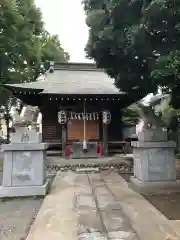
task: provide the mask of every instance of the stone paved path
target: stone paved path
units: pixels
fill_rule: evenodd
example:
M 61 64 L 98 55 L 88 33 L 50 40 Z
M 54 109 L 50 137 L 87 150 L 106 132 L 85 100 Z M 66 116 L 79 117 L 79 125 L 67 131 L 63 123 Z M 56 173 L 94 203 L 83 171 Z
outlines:
M 75 182 L 80 183 L 90 189 L 91 189 L 88 195 L 81 192 L 75 193 L 76 197 L 75 204 L 75 210 L 77 211 L 78 217 L 77 221 L 78 225 L 77 231 L 79 240 L 91 239 L 104 240 L 108 239 L 115 240 L 137 240 L 138 238 L 132 228 L 127 218 L 123 213 L 119 204 L 114 198 L 110 190 L 109 190 L 100 174 L 84 174 L 77 176 Z
M 108 188 L 103 178 L 102 174 L 77 174 L 70 172 L 58 173 L 55 179 L 50 193 L 45 200 L 42 207 L 30 232 L 27 240 L 51 239 L 56 240 L 99 240 L 139 240 L 130 223 L 122 211 L 119 203 Z M 108 174 L 107 172 L 103 174 Z

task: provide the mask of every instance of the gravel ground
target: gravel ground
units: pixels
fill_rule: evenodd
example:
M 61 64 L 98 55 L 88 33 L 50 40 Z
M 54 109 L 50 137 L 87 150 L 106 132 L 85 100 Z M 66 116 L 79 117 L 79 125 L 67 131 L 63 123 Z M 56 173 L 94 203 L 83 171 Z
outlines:
M 3 173 L 0 169 L 0 187 L 2 185 Z
M 31 197 L 27 198 L 22 198 L 4 199 L 0 199 L 0 240 L 25 240 L 29 231 L 30 228 L 40 208 L 43 201 L 43 198 L 34 198 Z M 2 171 L 0 171 L 0 184 L 1 186 L 2 178 Z
M 180 220 L 180 193 L 169 193 L 165 194 L 156 195 L 154 194 L 152 195 L 144 195 L 145 198 L 152 204 L 163 214 L 170 220 Z M 177 160 L 177 179 L 180 179 L 180 160 Z
M 42 203 L 43 199 L 37 198 L 38 199 L 28 198 L 20 199 L 16 198 L 18 199 L 6 200 L 0 203 L 0 239 L 3 240 L 25 240 L 27 236 L 29 229 L 33 222 L 35 218 L 37 213 L 39 210 Z
M 168 193 L 170 194 L 152 195 L 142 195 L 163 214 L 166 215 L 164 216 L 170 220 L 180 220 L 180 193 Z
M 12 199 L 1 199 L 0 202 L 0 240 L 25 240 L 30 227 L 34 220 L 36 215 L 38 212 L 43 201 L 43 198 L 14 198 Z M 2 170 L 0 173 L 0 184 L 1 186 L 2 178 Z

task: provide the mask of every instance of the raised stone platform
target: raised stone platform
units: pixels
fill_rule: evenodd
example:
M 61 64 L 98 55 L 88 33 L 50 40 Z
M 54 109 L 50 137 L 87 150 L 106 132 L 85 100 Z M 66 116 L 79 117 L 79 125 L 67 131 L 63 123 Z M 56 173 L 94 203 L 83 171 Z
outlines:
M 80 165 L 105 165 L 110 164 L 108 165 L 114 164 L 118 164 L 127 161 L 133 162 L 133 154 L 128 154 L 126 155 L 122 154 L 118 154 L 111 157 L 104 157 L 94 158 L 90 158 L 82 159 L 84 158 L 75 159 L 60 157 L 56 157 L 58 156 L 52 157 L 48 156 L 47 159 L 46 164 L 49 166 L 57 165 L 63 167 L 69 165 L 73 166 Z
M 50 184 L 50 180 L 46 180 L 45 184 L 40 186 L 21 186 L 11 187 L 1 186 L 0 189 L 0 198 L 14 197 L 18 197 L 35 196 L 45 196 L 47 194 Z
M 160 194 L 172 192 L 180 192 L 180 180 L 172 181 L 163 181 L 145 182 L 141 181 L 138 179 L 132 176 L 131 178 L 130 176 L 131 186 L 136 192 L 142 193 L 146 194 L 144 193 L 154 194 L 152 193 Z
M 175 143 L 166 140 L 167 133 L 162 131 L 163 130 L 155 132 L 155 131 L 150 130 L 140 133 L 141 141 L 136 142 L 132 142 L 134 157 L 134 176 L 130 179 L 133 187 L 139 192 L 144 192 L 148 193 L 157 192 L 168 192 L 166 191 L 179 192 L 180 190 L 180 185 L 179 181 L 176 181 L 176 160 L 174 151 L 175 147 Z
M 45 165 L 47 144 L 36 142 L 38 143 L 14 143 L 10 144 L 2 145 L 2 149 L 4 152 L 3 175 L 2 185 L 0 188 L 0 197 L 3 198 L 7 197 L 36 196 L 42 196 L 46 195 L 48 189 L 49 183 L 46 179 L 46 170 Z
M 150 142 L 132 142 L 134 157 L 134 177 L 143 182 L 158 182 L 175 181 L 176 179 L 176 161 L 174 151 L 175 147 L 175 143 L 173 142 L 164 141 L 158 142 L 153 142 L 148 141 Z

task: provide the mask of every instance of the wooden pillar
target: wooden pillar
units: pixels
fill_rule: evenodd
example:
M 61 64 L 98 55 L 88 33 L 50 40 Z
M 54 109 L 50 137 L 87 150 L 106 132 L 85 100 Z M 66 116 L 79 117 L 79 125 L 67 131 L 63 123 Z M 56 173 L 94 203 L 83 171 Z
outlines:
M 62 156 L 64 156 L 65 158 L 66 154 L 66 148 L 67 134 L 67 124 L 62 124 Z
M 102 125 L 103 127 L 103 152 L 104 156 L 108 156 L 108 125 L 103 123 Z

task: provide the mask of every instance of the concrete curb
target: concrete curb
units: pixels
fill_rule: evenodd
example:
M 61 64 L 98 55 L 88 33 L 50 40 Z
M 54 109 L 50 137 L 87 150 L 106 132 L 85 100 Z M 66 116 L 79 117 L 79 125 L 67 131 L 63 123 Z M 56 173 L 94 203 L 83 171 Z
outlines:
M 179 240 L 180 236 L 179 223 L 175 221 L 170 221 L 145 199 L 142 196 L 131 189 L 128 184 L 121 176 L 114 172 L 112 172 L 106 176 L 102 176 L 105 182 L 122 208 L 122 210 L 126 215 L 129 219 L 134 229 L 140 238 L 142 240 Z

